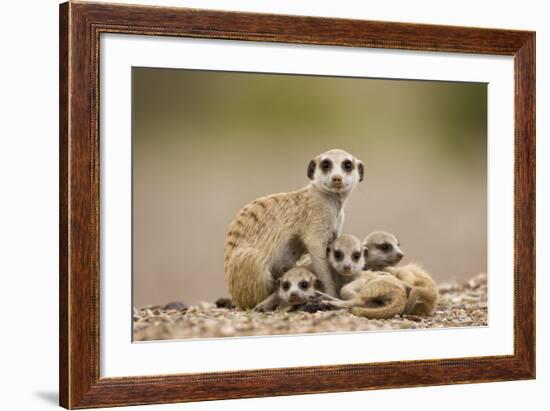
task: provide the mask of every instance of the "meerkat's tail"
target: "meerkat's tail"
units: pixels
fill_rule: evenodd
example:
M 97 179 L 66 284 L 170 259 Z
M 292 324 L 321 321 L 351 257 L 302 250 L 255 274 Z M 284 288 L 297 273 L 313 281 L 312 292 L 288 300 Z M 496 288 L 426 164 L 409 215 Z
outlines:
M 380 283 L 380 286 L 376 286 L 372 282 L 367 289 L 361 292 L 359 296 L 363 302 L 362 306 L 355 306 L 350 310 L 354 315 L 374 319 L 386 319 L 403 313 L 407 303 L 407 296 L 404 288 L 385 283 Z
M 357 316 L 361 317 L 365 317 L 371 319 L 387 319 L 403 313 L 404 306 L 401 302 L 397 301 L 392 301 L 386 305 L 382 305 L 379 307 L 354 307 L 351 309 L 351 313 Z

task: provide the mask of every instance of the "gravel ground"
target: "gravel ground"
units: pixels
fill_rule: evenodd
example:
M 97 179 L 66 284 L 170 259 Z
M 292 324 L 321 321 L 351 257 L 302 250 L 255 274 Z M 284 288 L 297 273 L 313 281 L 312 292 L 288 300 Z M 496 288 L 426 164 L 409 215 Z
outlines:
M 260 335 L 297 334 L 357 331 L 461 327 L 487 325 L 487 287 L 486 274 L 482 273 L 465 282 L 439 284 L 441 297 L 439 305 L 434 315 L 425 317 L 413 316 L 396 317 L 384 320 L 371 320 L 355 316 L 346 310 L 321 311 L 310 313 L 299 311 L 287 313 L 279 312 L 260 313 L 227 308 L 228 301 L 218 300 L 217 304 L 209 303 L 202 303 L 196 306 L 187 307 L 183 302 L 176 302 L 163 306 L 146 306 L 134 309 L 133 321 L 134 341 L 177 339 L 226 337 Z

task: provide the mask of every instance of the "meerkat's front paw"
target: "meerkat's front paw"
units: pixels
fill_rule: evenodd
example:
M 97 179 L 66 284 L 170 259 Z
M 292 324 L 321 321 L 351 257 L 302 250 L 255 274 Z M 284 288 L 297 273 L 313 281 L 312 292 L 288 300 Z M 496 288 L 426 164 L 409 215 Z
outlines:
M 319 305 L 325 310 L 336 309 L 340 308 L 340 307 L 335 300 L 330 300 L 327 299 L 319 301 Z
M 267 301 L 269 302 L 261 302 L 255 306 L 253 310 L 257 312 L 266 312 L 273 311 L 275 307 L 271 301 Z
M 268 311 L 267 306 L 262 304 L 258 304 L 258 305 L 254 307 L 254 311 L 259 312 L 264 312 Z

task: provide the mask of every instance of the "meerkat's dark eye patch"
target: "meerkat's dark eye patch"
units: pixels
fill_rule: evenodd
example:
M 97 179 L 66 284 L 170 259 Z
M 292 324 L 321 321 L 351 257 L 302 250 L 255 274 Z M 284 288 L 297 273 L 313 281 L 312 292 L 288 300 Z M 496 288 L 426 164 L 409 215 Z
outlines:
M 355 262 L 359 261 L 359 260 L 361 257 L 361 253 L 358 251 L 357 251 L 352 254 L 352 260 Z
M 308 283 L 310 282 L 303 280 L 305 281 L 301 281 L 299 284 L 300 289 L 305 290 L 307 290 L 308 289 L 310 284 Z
M 325 172 L 329 171 L 332 167 L 332 162 L 328 159 L 324 159 L 326 160 L 321 161 L 321 169 Z
M 354 166 L 352 161 L 350 160 L 345 160 L 342 164 L 342 169 L 347 172 L 351 172 L 353 170 Z
M 385 252 L 388 252 L 392 250 L 393 248 L 391 244 L 386 242 L 385 243 L 379 244 L 377 247 L 381 250 Z
M 289 281 L 284 281 L 281 285 L 281 287 L 284 291 L 288 291 L 291 285 Z
M 335 259 L 338 261 L 341 261 L 344 257 L 344 253 L 339 250 L 335 250 L 333 254 Z

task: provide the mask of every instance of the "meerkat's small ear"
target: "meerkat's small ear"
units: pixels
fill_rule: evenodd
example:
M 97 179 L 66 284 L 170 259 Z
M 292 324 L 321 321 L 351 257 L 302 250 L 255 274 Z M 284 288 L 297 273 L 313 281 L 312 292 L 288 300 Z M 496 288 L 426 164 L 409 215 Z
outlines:
M 314 285 L 315 289 L 319 291 L 324 292 L 326 291 L 326 288 L 324 284 L 321 280 L 317 278 L 315 281 Z
M 358 162 L 358 170 L 360 178 L 359 182 L 363 181 L 364 177 L 364 166 L 363 162 L 359 161 Z
M 276 279 L 274 283 L 274 290 L 278 290 L 280 287 L 281 281 L 280 279 Z
M 330 253 L 331 249 L 330 250 L 330 246 L 327 246 L 326 251 L 326 256 L 328 257 Z
M 313 180 L 314 175 L 316 166 L 315 160 L 311 160 L 308 166 L 307 173 L 308 178 L 311 180 Z

